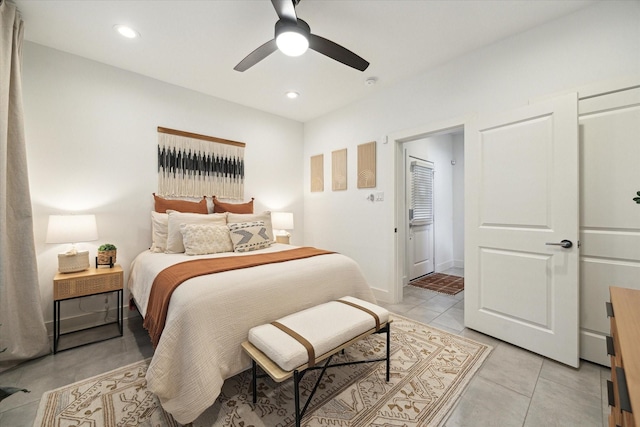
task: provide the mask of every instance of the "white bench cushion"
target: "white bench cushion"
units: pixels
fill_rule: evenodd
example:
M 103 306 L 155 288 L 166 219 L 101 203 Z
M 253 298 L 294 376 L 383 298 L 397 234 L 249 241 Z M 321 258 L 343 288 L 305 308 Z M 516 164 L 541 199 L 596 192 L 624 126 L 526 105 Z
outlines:
M 332 301 L 290 315 L 277 320 L 280 323 L 296 332 L 310 342 L 314 348 L 316 358 L 336 348 L 355 337 L 375 327 L 375 319 L 368 313 L 360 309 L 340 302 Z M 308 362 L 308 355 L 305 347 L 289 335 L 271 324 L 265 324 L 250 329 L 248 341 L 284 370 L 290 371 Z M 352 302 L 370 310 L 378 315 L 381 325 L 387 322 L 389 318 L 389 314 L 387 310 L 374 304 L 352 297 L 347 296 L 339 299 Z

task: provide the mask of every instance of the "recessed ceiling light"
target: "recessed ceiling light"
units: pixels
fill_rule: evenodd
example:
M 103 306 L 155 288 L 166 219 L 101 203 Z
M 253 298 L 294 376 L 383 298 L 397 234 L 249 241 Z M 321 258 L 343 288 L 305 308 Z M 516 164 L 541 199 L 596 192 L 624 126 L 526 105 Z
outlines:
M 119 34 L 127 38 L 131 39 L 140 37 L 140 33 L 135 30 L 132 28 L 125 25 L 118 24 L 113 27 Z
M 294 99 L 299 97 L 299 93 L 294 91 L 288 91 L 287 93 L 286 91 L 286 96 L 291 99 Z

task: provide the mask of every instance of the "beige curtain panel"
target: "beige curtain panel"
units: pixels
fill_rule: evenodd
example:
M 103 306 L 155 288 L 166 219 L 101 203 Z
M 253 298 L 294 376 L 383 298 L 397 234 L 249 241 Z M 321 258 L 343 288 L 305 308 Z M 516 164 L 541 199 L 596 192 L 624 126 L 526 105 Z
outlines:
M 50 347 L 42 310 L 34 241 L 32 213 L 27 170 L 21 80 L 21 61 L 23 34 L 23 22 L 15 6 L 4 0 L 0 0 L 0 325 L 0 372 L 22 361 L 50 353 Z

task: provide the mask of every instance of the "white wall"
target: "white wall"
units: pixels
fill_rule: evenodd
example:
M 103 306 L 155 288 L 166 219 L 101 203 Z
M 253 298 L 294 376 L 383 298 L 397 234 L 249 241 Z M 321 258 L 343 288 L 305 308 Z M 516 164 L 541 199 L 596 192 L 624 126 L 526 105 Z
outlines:
M 452 159 L 456 162 L 452 168 L 453 190 L 452 211 L 453 209 L 453 266 L 459 268 L 464 268 L 464 163 L 464 133 L 456 133 L 452 135 L 453 153 Z
M 527 104 L 530 99 L 596 82 L 640 73 L 640 2 L 607 1 L 463 56 L 432 71 L 372 95 L 363 100 L 305 124 L 304 174 L 305 220 L 305 244 L 338 250 L 357 260 L 379 299 L 393 301 L 395 251 L 395 192 L 394 147 L 392 143 L 384 143 L 383 135 L 462 117 L 478 112 L 499 111 Z M 348 165 L 349 187 L 347 191 L 331 192 L 330 187 L 321 193 L 309 193 L 309 158 L 313 155 L 325 153 L 325 189 L 330 181 L 330 151 L 346 147 L 348 151 Z M 357 190 L 356 184 L 356 145 L 377 139 L 377 190 L 386 193 L 384 202 L 369 203 L 364 197 L 372 191 Z
M 118 262 L 124 267 L 126 283 L 130 264 L 136 255 L 150 246 L 150 212 L 153 208 L 151 193 L 157 191 L 157 126 L 166 127 L 245 142 L 245 200 L 255 196 L 255 212 L 284 210 L 294 212 L 295 228 L 292 234 L 292 244 L 302 244 L 304 223 L 302 185 L 299 179 L 303 172 L 303 124 L 241 106 L 86 59 L 27 42 L 24 46 L 23 78 L 26 138 L 39 276 L 45 320 L 52 321 L 52 279 L 57 270 L 57 253 L 66 251 L 67 245 L 44 244 L 49 214 L 84 212 L 97 214 L 99 241 L 77 245 L 79 249 L 88 249 L 92 261 L 100 243 L 110 242 L 118 246 Z M 104 305 L 103 297 L 81 302 L 85 310 L 100 310 Z M 81 314 L 74 301 L 63 307 L 65 317 Z

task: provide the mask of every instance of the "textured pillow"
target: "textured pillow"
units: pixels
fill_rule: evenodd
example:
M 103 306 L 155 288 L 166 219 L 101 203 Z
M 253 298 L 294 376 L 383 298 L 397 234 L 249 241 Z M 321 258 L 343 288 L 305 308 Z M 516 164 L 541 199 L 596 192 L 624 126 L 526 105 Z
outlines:
M 164 252 L 166 248 L 168 231 L 168 214 L 164 213 L 160 213 L 153 211 L 151 212 L 152 228 L 152 245 L 150 249 L 153 252 Z
M 200 255 L 224 252 L 233 252 L 233 247 L 228 226 L 224 225 L 188 224 L 181 224 L 180 228 L 183 239 L 183 243 L 186 255 Z
M 266 211 L 260 214 L 243 214 L 227 213 L 227 224 L 241 223 L 248 222 L 263 221 L 268 235 L 271 242 L 275 241 L 272 224 L 270 211 Z
M 227 212 L 239 214 L 253 214 L 253 204 L 254 198 L 251 199 L 251 201 L 244 203 L 227 203 L 221 202 L 213 195 L 213 213 L 222 213 Z
M 166 213 L 167 210 L 172 210 L 181 212 L 208 214 L 206 197 L 204 197 L 198 202 L 176 199 L 168 199 L 158 196 L 153 193 L 155 204 L 155 211 L 161 213 Z
M 168 228 L 167 243 L 165 253 L 181 253 L 185 252 L 182 234 L 180 228 L 180 224 L 196 224 L 219 225 L 226 225 L 226 214 L 207 214 L 183 213 L 170 210 L 168 212 Z
M 234 252 L 247 252 L 268 247 L 272 243 L 269 238 L 266 232 L 266 229 L 262 221 L 257 221 L 255 222 L 239 223 L 229 224 L 228 226 L 233 246 Z

